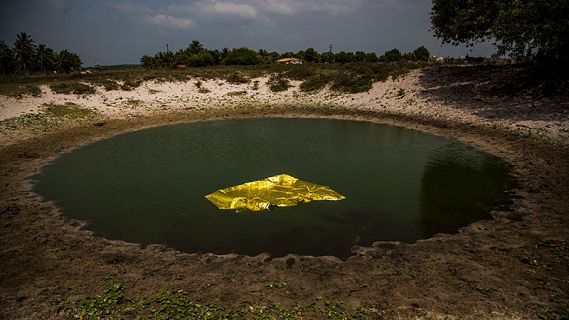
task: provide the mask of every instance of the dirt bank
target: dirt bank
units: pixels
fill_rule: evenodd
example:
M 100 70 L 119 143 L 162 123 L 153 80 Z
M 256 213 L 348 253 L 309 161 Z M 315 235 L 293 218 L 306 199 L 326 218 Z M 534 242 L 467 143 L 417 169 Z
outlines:
M 0 254 L 1 268 L 0 319 L 59 318 L 65 313 L 61 306 L 67 298 L 73 303 L 99 293 L 106 279 L 122 282 L 129 294 L 136 297 L 151 296 L 169 289 L 184 289 L 198 302 L 216 301 L 227 307 L 273 304 L 291 305 L 323 299 L 346 302 L 349 307 L 373 306 L 374 317 L 381 318 L 507 318 L 535 318 L 541 313 L 558 310 L 568 305 L 569 273 L 566 249 L 556 249 L 569 239 L 569 156 L 568 146 L 554 134 L 545 139 L 538 135 L 520 133 L 498 120 L 465 120 L 462 108 L 466 102 L 433 94 L 429 74 L 421 73 L 412 81 L 404 78 L 418 88 L 410 94 L 416 97 L 429 96 L 430 104 L 437 104 L 436 99 L 449 99 L 435 108 L 447 108 L 444 115 L 428 114 L 429 104 L 422 104 L 413 110 L 423 109 L 423 113 L 382 109 L 377 104 L 336 106 L 305 103 L 297 105 L 283 104 L 256 104 L 214 107 L 200 110 L 173 107 L 158 113 L 139 114 L 135 117 L 112 117 L 55 128 L 27 139 L 8 137 L 0 153 Z M 388 123 L 454 138 L 501 157 L 511 164 L 517 183 L 510 212 L 492 212 L 494 219 L 475 223 L 452 235 L 440 234 L 413 244 L 379 242 L 368 248 L 354 248 L 357 254 L 346 261 L 331 257 L 311 257 L 291 255 L 273 259 L 265 254 L 254 257 L 232 255 L 220 256 L 205 253 L 187 254 L 157 245 L 147 247 L 96 237 L 82 228 L 83 223 L 63 218 L 52 204 L 43 202 L 30 192 L 30 184 L 26 179 L 48 161 L 83 144 L 125 132 L 153 126 L 228 117 L 267 117 L 271 116 L 344 118 Z M 550 121 L 565 124 L 566 118 L 558 117 Z M 452 108 L 458 110 L 453 118 Z M 283 284 L 274 288 L 271 283 Z

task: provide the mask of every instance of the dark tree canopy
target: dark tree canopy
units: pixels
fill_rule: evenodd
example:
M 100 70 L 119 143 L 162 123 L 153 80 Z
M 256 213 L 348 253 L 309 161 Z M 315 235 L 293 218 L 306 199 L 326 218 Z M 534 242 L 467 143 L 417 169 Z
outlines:
M 539 61 L 567 65 L 569 48 L 569 1 L 565 0 L 433 0 L 431 19 L 435 35 L 445 42 L 455 44 L 464 43 L 471 45 L 478 42 L 489 41 L 495 41 L 499 55 L 509 55 L 517 58 L 528 57 L 535 58 Z
M 368 63 L 389 62 L 398 61 L 403 59 L 411 61 L 429 60 L 429 52 L 426 48 L 422 46 L 418 48 L 413 52 L 407 53 L 404 58 L 398 49 L 394 49 L 387 52 L 380 59 L 375 52 L 367 53 L 363 51 L 349 52 L 342 51 L 337 53 L 330 52 L 324 52 L 320 53 L 313 48 L 309 48 L 295 52 L 285 52 L 281 54 L 277 52 L 270 52 L 264 49 L 260 49 L 256 51 L 250 49 L 246 47 L 231 49 L 225 48 L 221 50 L 216 49 L 212 50 L 206 48 L 198 41 L 194 40 L 189 43 L 187 47 L 174 52 L 159 52 L 153 56 L 145 55 L 139 60 L 144 68 L 175 68 L 183 66 L 190 67 L 201 67 L 221 65 L 246 65 L 269 64 L 276 63 L 279 59 L 292 57 L 301 59 L 308 63 L 337 63 L 341 64 L 350 63 Z M 2 48 L 0 45 L 0 60 L 1 58 Z
M 45 73 L 50 72 L 70 72 L 80 70 L 82 63 L 78 54 L 63 50 L 58 53 L 44 44 L 34 45 L 33 39 L 28 34 L 21 32 L 17 37 L 12 48 L 7 45 L 4 40 L 0 41 L 0 74 L 4 75 L 17 73 L 28 74 L 41 72 Z

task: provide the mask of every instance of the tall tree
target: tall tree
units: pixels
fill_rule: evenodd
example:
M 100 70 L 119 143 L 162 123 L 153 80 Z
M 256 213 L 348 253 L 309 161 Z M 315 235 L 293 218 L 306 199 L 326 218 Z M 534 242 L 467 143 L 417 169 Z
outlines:
M 33 62 L 34 50 L 34 46 L 32 38 L 28 35 L 23 32 L 18 34 L 16 40 L 14 44 L 14 51 L 15 61 L 18 69 L 26 74 L 28 74 L 31 70 Z
M 7 74 L 11 72 L 13 60 L 13 53 L 10 47 L 2 40 L 0 42 L 0 70 L 1 74 Z
M 241 47 L 243 48 L 233 49 L 228 55 L 222 62 L 225 65 L 252 65 L 261 64 L 262 60 L 258 53 L 252 50 L 245 47 Z
M 80 69 L 82 63 L 78 54 L 72 53 L 65 49 L 59 52 L 57 62 L 58 69 L 60 72 L 69 73 Z
M 567 68 L 569 60 L 569 4 L 568 0 L 485 0 L 481 1 L 467 0 L 433 0 L 431 19 L 435 35 L 440 38 L 446 43 L 458 44 L 463 43 L 470 45 L 485 41 L 495 41 L 499 55 L 509 54 L 514 57 L 534 57 L 543 62 L 553 62 L 559 69 L 559 64 Z
M 39 44 L 36 49 L 34 57 L 34 61 L 36 66 L 40 72 L 44 72 L 52 70 L 54 66 L 54 53 L 52 49 L 48 47 L 44 44 Z
M 413 52 L 414 55 L 417 60 L 424 61 L 428 61 L 430 57 L 430 53 L 428 49 L 422 45 L 415 50 Z
M 197 40 L 193 40 L 188 46 L 187 51 L 192 55 L 198 54 L 199 53 L 204 50 L 204 48 L 202 44 L 198 41 Z
M 320 59 L 320 57 L 318 53 L 315 49 L 311 48 L 309 48 L 305 50 L 304 55 L 304 59 L 308 62 L 314 63 L 318 63 Z
M 394 48 L 394 49 L 386 51 L 383 56 L 383 60 L 390 62 L 398 61 L 402 59 L 402 55 L 400 51 L 398 49 Z

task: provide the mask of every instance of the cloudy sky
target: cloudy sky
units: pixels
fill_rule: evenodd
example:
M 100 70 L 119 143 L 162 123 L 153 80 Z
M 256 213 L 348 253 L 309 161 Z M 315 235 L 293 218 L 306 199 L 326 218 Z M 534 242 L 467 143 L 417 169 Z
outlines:
M 424 44 L 433 54 L 446 56 L 471 55 L 490 55 L 493 51 L 487 44 L 470 51 L 464 47 L 443 46 L 430 32 L 429 14 L 431 6 L 431 0 L 165 0 L 161 1 L 141 0 L 0 0 L 0 39 L 12 45 L 18 32 L 29 33 L 37 44 L 44 43 L 57 50 L 65 48 L 80 54 L 85 65 L 137 63 L 142 55 L 165 51 L 167 43 L 171 51 L 183 48 L 192 40 L 198 40 L 210 49 L 234 48 L 246 46 L 253 49 L 263 48 L 273 52 L 296 51 L 312 47 L 321 52 L 327 51 L 330 43 L 335 51 L 361 51 L 382 53 L 394 47 L 406 52 Z

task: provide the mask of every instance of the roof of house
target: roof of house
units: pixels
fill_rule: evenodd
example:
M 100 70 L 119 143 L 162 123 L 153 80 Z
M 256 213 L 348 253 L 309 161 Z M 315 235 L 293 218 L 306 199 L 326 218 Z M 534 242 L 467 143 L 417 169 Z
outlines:
M 295 58 L 284 58 L 276 61 L 279 62 L 283 62 L 298 61 L 302 61 L 301 59 Z

